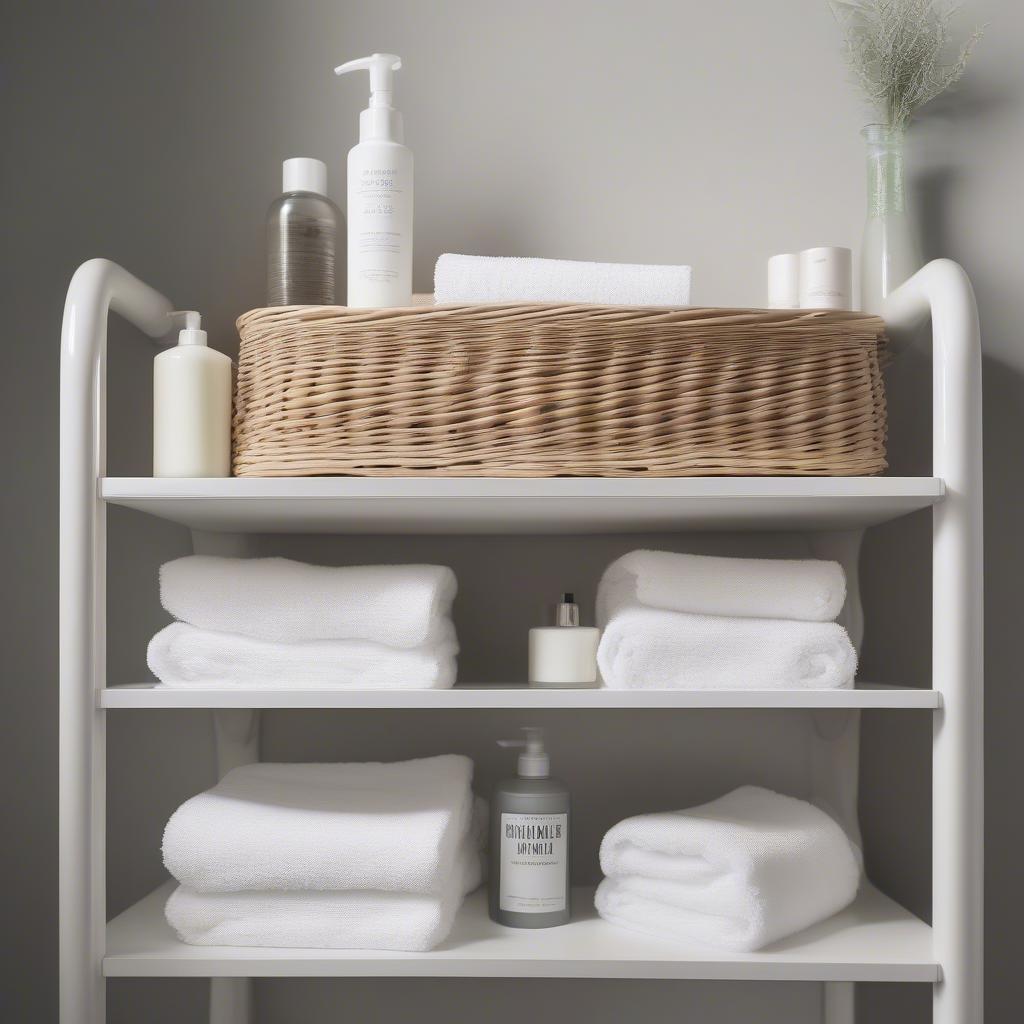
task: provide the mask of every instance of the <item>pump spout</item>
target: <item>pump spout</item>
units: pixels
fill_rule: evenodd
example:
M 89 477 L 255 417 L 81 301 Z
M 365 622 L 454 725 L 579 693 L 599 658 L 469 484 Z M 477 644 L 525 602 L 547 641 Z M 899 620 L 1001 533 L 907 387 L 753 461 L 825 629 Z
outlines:
M 394 73 L 402 67 L 401 58 L 394 54 L 376 53 L 370 56 L 352 60 L 335 68 L 335 75 L 342 75 L 352 71 L 367 70 L 370 76 L 370 97 L 368 107 L 360 114 L 360 142 L 379 140 L 401 143 L 403 134 L 401 114 L 393 107 Z
M 523 750 L 518 761 L 518 774 L 525 778 L 547 778 L 550 771 L 550 761 L 544 746 L 543 729 L 536 727 L 523 727 L 526 738 L 518 740 L 497 740 L 498 745 L 503 747 Z
M 355 59 L 339 66 L 334 69 L 336 76 L 359 70 L 368 70 L 370 75 L 370 107 L 392 107 L 393 73 L 402 67 L 401 57 L 393 54 L 376 53 L 366 57 Z
M 199 330 L 201 326 L 201 315 L 198 311 L 192 310 L 175 310 L 167 313 L 168 318 L 170 319 L 173 325 L 178 326 L 182 329 L 195 330 Z

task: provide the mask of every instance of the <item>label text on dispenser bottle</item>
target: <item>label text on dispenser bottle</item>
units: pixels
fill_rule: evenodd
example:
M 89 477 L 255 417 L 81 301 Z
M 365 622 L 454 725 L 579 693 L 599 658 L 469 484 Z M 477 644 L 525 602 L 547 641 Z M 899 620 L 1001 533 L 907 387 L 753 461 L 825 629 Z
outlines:
M 501 885 L 499 897 L 500 909 L 520 913 L 545 913 L 566 910 L 566 889 L 568 816 L 564 814 L 518 814 L 502 813 L 501 818 Z

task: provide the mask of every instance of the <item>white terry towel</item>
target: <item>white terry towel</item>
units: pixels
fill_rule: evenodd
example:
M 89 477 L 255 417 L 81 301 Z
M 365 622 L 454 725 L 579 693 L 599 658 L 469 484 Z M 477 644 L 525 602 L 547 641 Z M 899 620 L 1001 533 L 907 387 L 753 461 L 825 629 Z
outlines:
M 598 622 L 604 625 L 620 605 L 636 603 L 665 610 L 722 616 L 787 619 L 826 622 L 833 621 L 843 608 L 846 592 L 845 572 L 839 562 L 809 559 L 787 560 L 704 556 L 637 549 L 615 560 L 605 571 L 598 590 Z
M 182 940 L 188 944 L 426 951 L 445 941 L 464 895 L 477 887 L 483 879 L 482 845 L 486 834 L 486 802 L 476 799 L 473 832 L 465 837 L 439 894 L 394 892 L 377 890 L 311 891 L 251 891 L 227 893 L 199 893 L 180 885 L 170 897 L 165 909 L 166 919 Z
M 392 763 L 288 764 L 257 763 L 233 769 L 213 788 L 186 801 L 170 818 L 162 838 L 165 868 L 182 884 L 198 892 L 289 889 L 333 890 L 360 889 L 436 894 L 442 890 L 459 846 L 469 828 L 472 809 L 472 761 L 463 755 L 447 755 Z
M 456 679 L 458 647 L 453 626 L 446 620 L 433 647 L 397 649 L 361 640 L 309 641 L 286 644 L 205 630 L 180 622 L 170 624 L 151 638 L 147 654 L 148 667 L 163 684 L 176 687 L 203 686 L 328 689 L 442 689 L 452 687 Z
M 349 639 L 369 641 L 405 649 L 433 643 L 449 615 L 458 584 L 451 568 L 429 565 L 375 565 L 338 568 L 310 565 L 282 558 L 240 559 L 205 556 L 187 556 L 164 564 L 160 571 L 160 597 L 163 607 L 174 617 L 199 628 L 282 642 Z
M 830 689 L 851 687 L 856 673 L 856 653 L 845 629 L 836 623 L 694 615 L 635 606 L 618 611 L 605 627 L 598 649 L 598 663 L 606 687 L 622 689 Z
M 687 266 L 623 264 L 529 258 L 476 256 L 447 253 L 440 256 L 435 267 L 435 302 L 439 304 L 524 302 L 654 306 L 685 306 L 690 304 L 691 267 Z
M 754 786 L 744 786 L 710 803 L 687 810 L 638 816 L 620 822 L 607 833 L 600 848 L 601 868 L 607 877 L 598 888 L 595 903 L 601 916 L 613 923 L 638 930 L 737 952 L 753 951 L 833 915 L 853 901 L 860 884 L 861 854 L 834 820 L 810 803 Z

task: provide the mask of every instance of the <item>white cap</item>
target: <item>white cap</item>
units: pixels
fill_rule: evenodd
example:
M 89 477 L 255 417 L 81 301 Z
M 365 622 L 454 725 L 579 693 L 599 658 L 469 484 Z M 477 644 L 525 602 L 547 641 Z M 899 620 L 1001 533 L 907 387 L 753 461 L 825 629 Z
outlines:
M 536 727 L 523 727 L 526 734 L 526 740 L 499 740 L 498 744 L 503 747 L 510 748 L 521 748 L 525 751 L 519 756 L 517 774 L 524 778 L 547 778 L 550 773 L 550 759 L 544 748 L 543 737 L 543 730 Z
M 302 192 L 308 192 L 327 196 L 327 169 L 325 163 L 317 159 L 309 158 L 293 158 L 283 161 L 283 193 Z
M 369 107 L 360 113 L 360 142 L 374 139 L 401 142 L 403 135 L 402 115 L 393 107 L 393 73 L 402 67 L 401 58 L 393 54 L 375 53 L 370 56 L 353 60 L 335 68 L 335 75 L 341 75 L 358 70 L 367 70 L 370 75 L 370 92 Z
M 196 311 L 174 311 L 167 314 L 175 323 L 183 323 L 184 327 L 179 332 L 178 345 L 207 345 L 207 332 L 200 329 L 201 319 L 200 313 Z

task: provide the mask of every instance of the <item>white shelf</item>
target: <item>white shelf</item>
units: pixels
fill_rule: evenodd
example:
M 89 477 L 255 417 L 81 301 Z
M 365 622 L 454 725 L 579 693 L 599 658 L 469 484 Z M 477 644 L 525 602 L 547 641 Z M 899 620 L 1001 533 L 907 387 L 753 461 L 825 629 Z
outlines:
M 109 922 L 103 969 L 107 977 L 301 977 L 324 976 L 371 977 L 521 977 L 903 982 L 936 982 L 941 975 L 933 955 L 930 927 L 869 886 L 851 907 L 831 919 L 754 954 L 733 955 L 662 941 L 608 925 L 595 915 L 592 889 L 575 889 L 573 922 L 560 928 L 525 930 L 502 927 L 489 921 L 483 889 L 469 897 L 446 944 L 428 953 L 402 953 L 378 951 L 189 946 L 179 941 L 164 920 L 163 906 L 174 885 L 171 881 Z
M 100 489 L 104 500 L 198 529 L 235 532 L 338 533 L 368 534 L 575 533 L 689 531 L 849 529 L 874 525 L 932 505 L 945 493 L 940 478 L 874 477 L 755 477 L 494 479 L 490 478 L 324 478 L 155 479 L 151 478 L 104 478 Z
M 173 688 L 154 683 L 109 687 L 99 692 L 98 706 L 108 709 L 267 708 L 418 709 L 686 709 L 719 708 L 935 709 L 941 707 L 941 694 L 929 689 L 863 685 L 853 690 L 679 690 L 536 689 L 521 685 L 460 686 L 447 690 L 333 690 L 209 688 Z

